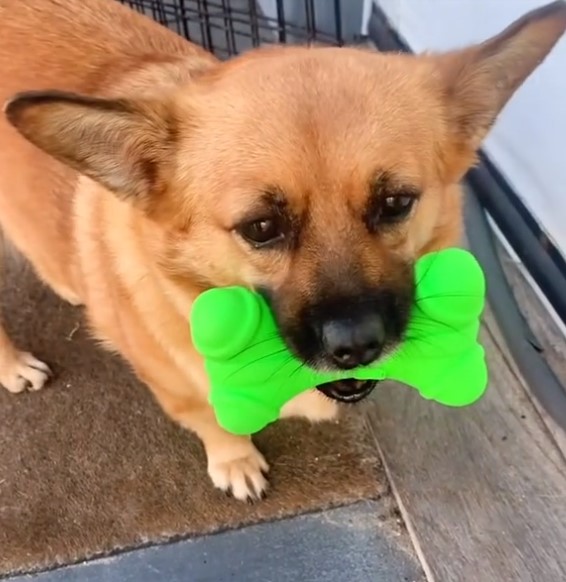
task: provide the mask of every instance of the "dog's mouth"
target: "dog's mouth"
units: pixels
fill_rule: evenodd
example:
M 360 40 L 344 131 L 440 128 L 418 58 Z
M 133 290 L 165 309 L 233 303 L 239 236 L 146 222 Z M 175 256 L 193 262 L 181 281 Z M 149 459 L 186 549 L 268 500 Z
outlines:
M 350 404 L 356 403 L 367 397 L 374 389 L 378 382 L 373 380 L 364 380 L 346 379 L 322 384 L 315 387 L 326 396 L 337 401 Z

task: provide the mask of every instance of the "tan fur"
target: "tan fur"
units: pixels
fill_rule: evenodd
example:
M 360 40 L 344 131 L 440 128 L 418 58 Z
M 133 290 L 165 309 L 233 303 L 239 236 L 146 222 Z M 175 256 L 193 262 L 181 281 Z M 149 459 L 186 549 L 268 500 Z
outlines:
M 40 276 L 64 299 L 84 306 L 94 335 L 125 358 L 151 390 L 167 414 L 202 438 L 207 453 L 209 473 L 215 485 L 242 499 L 263 494 L 268 464 L 249 439 L 225 433 L 216 423 L 207 401 L 208 384 L 201 360 L 191 346 L 187 318 L 193 299 L 210 285 L 268 285 L 286 298 L 289 314 L 313 289 L 313 273 L 323 271 L 338 281 L 354 263 L 373 281 L 396 281 L 399 260 L 412 261 L 422 253 L 454 244 L 459 237 L 461 198 L 457 182 L 474 161 L 477 148 L 505 102 L 553 46 L 566 27 L 566 8 L 558 3 L 534 13 L 489 43 L 445 55 L 384 55 L 357 49 L 286 47 L 260 49 L 225 63 L 112 0 L 0 0 L 0 100 L 9 101 L 0 124 L 0 220 L 5 234 L 32 263 Z M 309 224 L 297 252 L 255 253 L 231 230 L 263 189 L 271 187 L 284 191 L 290 207 Z M 366 200 L 368 184 L 377 171 L 391 174 L 423 192 L 412 217 L 404 224 L 372 239 L 358 219 Z M 0 327 L 0 382 L 11 391 L 21 391 L 27 378 L 35 390 L 47 380 L 48 368 L 28 354 L 18 353 Z M 336 416 L 336 404 L 309 391 L 286 406 L 283 415 L 322 420 Z M 14 95 L 27 91 L 64 91 L 82 96 L 54 93 Z

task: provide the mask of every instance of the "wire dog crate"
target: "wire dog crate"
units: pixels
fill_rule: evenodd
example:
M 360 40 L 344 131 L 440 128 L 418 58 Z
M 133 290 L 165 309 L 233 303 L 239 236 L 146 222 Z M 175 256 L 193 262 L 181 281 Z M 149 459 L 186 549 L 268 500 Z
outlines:
M 262 44 L 275 43 L 317 42 L 326 44 L 341 45 L 355 40 L 360 27 L 358 22 L 361 18 L 363 0 L 257 0 L 118 0 L 123 3 L 149 16 L 188 39 L 203 46 L 220 58 L 226 58 Z

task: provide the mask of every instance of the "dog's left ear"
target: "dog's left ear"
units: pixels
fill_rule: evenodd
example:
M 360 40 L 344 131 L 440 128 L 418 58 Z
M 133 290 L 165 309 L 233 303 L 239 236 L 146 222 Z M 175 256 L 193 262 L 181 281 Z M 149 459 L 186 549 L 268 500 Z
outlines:
M 4 111 L 9 122 L 29 141 L 63 163 L 98 182 L 119 197 L 127 200 L 149 212 L 163 189 L 163 167 L 171 157 L 171 150 L 174 145 L 175 124 L 165 105 L 161 103 L 93 98 L 74 94 L 51 91 L 47 92 L 30 92 L 19 94 L 6 104 Z
M 566 1 L 558 0 L 526 14 L 498 35 L 478 45 L 441 55 L 432 56 L 433 65 L 440 77 L 449 123 L 454 132 L 455 144 L 460 150 L 471 152 L 478 148 L 501 110 L 518 88 L 544 59 L 561 37 L 566 29 Z

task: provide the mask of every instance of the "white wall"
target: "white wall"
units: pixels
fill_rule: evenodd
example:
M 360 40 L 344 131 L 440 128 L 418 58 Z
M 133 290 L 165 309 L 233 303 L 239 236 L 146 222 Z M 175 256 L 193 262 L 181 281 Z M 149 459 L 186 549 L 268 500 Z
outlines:
M 566 38 L 562 38 L 548 58 L 518 91 L 506 107 L 485 143 L 485 151 L 510 183 L 542 227 L 566 256 Z M 374 0 L 385 13 L 393 26 L 415 51 L 451 49 L 482 40 L 500 31 L 523 13 L 548 2 L 548 0 Z

